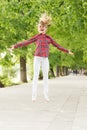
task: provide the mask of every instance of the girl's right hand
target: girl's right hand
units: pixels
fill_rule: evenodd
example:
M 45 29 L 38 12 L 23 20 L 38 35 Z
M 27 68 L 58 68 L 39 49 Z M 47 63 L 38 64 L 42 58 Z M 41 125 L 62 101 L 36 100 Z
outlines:
M 8 49 L 10 52 L 11 54 L 14 48 L 14 45 L 12 45 L 10 49 L 9 47 Z

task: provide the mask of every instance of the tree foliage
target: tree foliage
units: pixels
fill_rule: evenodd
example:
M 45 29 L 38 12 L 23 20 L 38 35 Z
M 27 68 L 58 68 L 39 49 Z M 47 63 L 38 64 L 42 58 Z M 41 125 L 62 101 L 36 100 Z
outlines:
M 54 40 L 66 48 L 72 50 L 74 53 L 74 57 L 70 56 L 59 51 L 55 48 L 51 46 L 50 49 L 50 62 L 51 66 L 55 66 L 57 65 L 61 66 L 76 67 L 82 68 L 82 67 L 86 68 L 87 58 L 87 1 L 85 0 L 77 0 L 79 1 L 74 0 L 70 1 L 71 0 L 1 0 L 0 5 L 0 53 L 2 53 L 6 52 L 6 55 L 3 59 L 0 55 L 0 63 L 2 66 L 7 65 L 12 65 L 16 62 L 19 62 L 19 57 L 22 56 L 26 56 L 28 60 L 28 58 L 32 59 L 35 47 L 35 45 L 33 44 L 26 47 L 21 48 L 14 50 L 15 59 L 14 57 L 12 58 L 7 49 L 8 48 L 12 45 L 17 43 L 26 39 L 28 39 L 37 33 L 37 26 L 39 17 L 41 13 L 46 12 L 52 17 L 52 24 L 50 28 L 48 30 L 48 34 L 52 36 Z

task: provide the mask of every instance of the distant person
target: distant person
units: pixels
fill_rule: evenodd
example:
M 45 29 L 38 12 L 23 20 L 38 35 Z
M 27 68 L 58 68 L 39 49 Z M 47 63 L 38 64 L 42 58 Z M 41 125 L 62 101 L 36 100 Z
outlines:
M 44 96 L 47 102 L 48 100 L 49 102 L 48 89 L 48 79 L 49 63 L 48 57 L 49 55 L 49 45 L 51 44 L 57 48 L 58 49 L 66 53 L 68 53 L 72 55 L 74 54 L 71 51 L 64 48 L 60 45 L 55 42 L 51 37 L 46 34 L 48 28 L 51 23 L 51 17 L 49 16 L 45 13 L 43 14 L 42 14 L 39 20 L 38 27 L 38 31 L 39 33 L 31 38 L 32 39 L 26 40 L 24 41 L 11 46 L 10 50 L 11 52 L 14 48 L 15 49 L 19 47 L 23 47 L 35 42 L 36 44 L 36 48 L 34 56 L 34 74 L 33 79 L 32 94 L 32 101 L 35 101 L 37 96 L 37 83 L 39 75 L 40 70 L 40 66 L 42 66 L 43 77 L 44 85 Z
M 73 70 L 73 73 L 77 75 L 78 74 L 78 70 L 76 69 L 77 70 Z

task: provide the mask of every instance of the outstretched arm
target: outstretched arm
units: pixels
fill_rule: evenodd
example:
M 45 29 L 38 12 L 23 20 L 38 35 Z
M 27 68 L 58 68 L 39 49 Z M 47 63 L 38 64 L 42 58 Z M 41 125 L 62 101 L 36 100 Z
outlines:
M 57 43 L 51 38 L 50 37 L 51 43 L 51 44 L 57 48 L 58 49 L 66 53 L 68 53 L 72 55 L 74 54 L 69 50 L 66 49 Z
M 39 35 L 35 35 L 35 36 L 28 40 L 26 40 L 22 42 L 20 42 L 14 45 L 13 44 L 9 50 L 12 51 L 12 50 L 17 48 L 20 47 L 27 46 L 27 45 L 32 43 L 36 41 L 38 36 Z

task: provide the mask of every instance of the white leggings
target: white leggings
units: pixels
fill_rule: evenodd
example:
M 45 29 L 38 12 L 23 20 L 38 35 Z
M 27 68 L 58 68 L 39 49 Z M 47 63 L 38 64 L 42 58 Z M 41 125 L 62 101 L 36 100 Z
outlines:
M 34 59 L 34 74 L 33 81 L 32 94 L 32 98 L 36 98 L 37 94 L 37 83 L 39 75 L 40 69 L 41 66 L 43 74 L 44 90 L 44 96 L 48 96 L 48 78 L 49 64 L 48 57 L 43 57 L 35 56 Z

